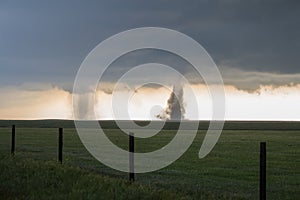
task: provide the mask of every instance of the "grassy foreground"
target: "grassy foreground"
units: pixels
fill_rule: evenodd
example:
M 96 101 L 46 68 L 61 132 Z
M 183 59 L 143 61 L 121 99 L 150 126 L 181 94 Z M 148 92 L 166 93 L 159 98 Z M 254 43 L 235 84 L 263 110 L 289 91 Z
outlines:
M 259 177 L 259 144 L 262 140 L 267 142 L 267 199 L 299 199 L 300 193 L 300 130 L 296 128 L 299 124 L 295 124 L 290 131 L 287 127 L 281 130 L 276 129 L 282 125 L 278 123 L 274 123 L 273 130 L 271 125 L 266 125 L 268 130 L 263 130 L 263 124 L 248 124 L 250 130 L 244 130 L 245 125 L 234 124 L 235 129 L 224 130 L 217 144 L 211 153 L 203 159 L 198 159 L 198 153 L 206 131 L 200 130 L 188 151 L 172 165 L 158 171 L 144 174 L 137 174 L 135 184 L 129 185 L 127 181 L 128 174 L 116 171 L 105 166 L 93 158 L 86 150 L 79 139 L 75 129 L 71 127 L 64 129 L 63 167 L 57 161 L 57 128 L 29 128 L 31 122 L 24 127 L 17 126 L 16 135 L 16 154 L 14 159 L 8 157 L 10 150 L 10 136 L 11 130 L 8 126 L 0 128 L 0 168 L 1 172 L 0 189 L 0 194 L 8 194 L 0 199 L 12 198 L 23 199 L 74 199 L 86 199 L 101 198 L 101 193 L 105 199 L 128 199 L 128 194 L 132 194 L 132 198 L 162 199 L 179 199 L 183 197 L 195 199 L 258 199 Z M 171 140 L 177 132 L 173 130 L 164 130 L 149 139 L 136 139 L 136 151 L 141 152 L 148 152 L 161 148 Z M 106 129 L 106 134 L 115 144 L 124 149 L 128 150 L 128 136 L 117 129 Z M 120 187 L 116 192 L 108 192 L 113 190 L 114 186 Z M 104 192 L 100 189 L 107 183 L 108 184 Z M 43 127 L 49 127 L 45 120 Z M 40 193 L 47 194 L 39 198 Z M 95 181 L 89 185 L 88 180 Z M 253 129 L 252 125 L 261 129 Z M 54 188 L 59 188 L 56 192 Z M 117 196 L 108 196 L 113 194 Z
M 53 199 L 57 200 L 62 199 L 121 199 L 187 199 L 189 198 L 184 198 L 179 194 L 165 190 L 154 188 L 140 184 L 132 184 L 125 180 L 104 176 L 83 170 L 78 168 L 58 165 L 54 162 L 46 162 L 36 161 L 29 159 L 14 159 L 7 157 L 1 157 L 0 162 L 0 199 Z

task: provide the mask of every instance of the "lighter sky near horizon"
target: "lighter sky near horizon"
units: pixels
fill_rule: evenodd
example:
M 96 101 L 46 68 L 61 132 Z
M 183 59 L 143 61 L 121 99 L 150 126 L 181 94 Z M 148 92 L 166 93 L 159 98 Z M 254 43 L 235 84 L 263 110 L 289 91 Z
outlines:
M 254 92 L 250 92 L 239 90 L 232 86 L 225 86 L 226 102 L 226 113 L 225 120 L 252 120 L 299 121 L 300 104 L 298 104 L 300 85 L 296 85 L 292 87 L 288 86 L 283 86 L 275 88 L 265 86 Z M 0 119 L 73 119 L 72 106 L 72 94 L 58 88 L 53 88 L 46 90 L 27 91 L 11 88 L 6 91 L 0 90 L 6 93 L 7 102 L 2 102 L 0 115 Z M 129 114 L 131 119 L 140 120 L 158 120 L 157 116 L 162 110 L 158 106 L 164 109 L 167 105 L 167 101 L 171 92 L 169 89 L 161 87 L 162 88 L 140 88 L 129 101 Z M 186 109 L 185 119 L 192 120 L 210 120 L 212 112 L 212 102 L 208 90 L 205 85 L 193 85 L 192 88 L 197 100 L 199 114 L 195 113 L 195 107 L 190 107 L 189 96 L 188 92 L 184 94 L 185 111 Z M 100 120 L 121 119 L 123 118 L 114 118 L 113 110 L 111 106 L 112 99 L 112 95 L 100 90 L 96 92 L 95 116 Z M 129 91 L 116 91 L 125 93 Z
M 80 1 L 48 1 L 47 3 L 39 1 L 0 1 L 0 103 L 0 119 L 73 119 L 72 106 L 72 91 L 74 79 L 83 60 L 96 45 L 110 36 L 129 29 L 141 27 L 163 27 L 179 31 L 193 38 L 203 46 L 217 65 L 223 78 L 226 98 L 225 120 L 287 120 L 300 121 L 300 68 L 299 64 L 300 40 L 300 2 L 291 0 L 243 1 L 228 0 L 222 1 L 140 1 L 136 0 L 128 2 L 120 1 L 92 1 L 88 3 Z M 96 100 L 95 112 L 98 119 L 114 119 L 111 107 L 112 89 L 120 76 L 133 67 L 143 63 L 158 62 L 173 67 L 189 79 L 197 99 L 199 115 L 195 114 L 195 106 L 190 102 L 191 94 L 184 88 L 185 119 L 194 120 L 211 120 L 212 105 L 209 93 L 199 77 L 194 75 L 192 67 L 184 61 L 167 52 L 149 51 L 134 52 L 120 58 L 110 66 L 95 95 Z M 138 89 L 130 99 L 128 111 L 132 119 L 156 119 L 157 114 L 166 108 L 171 91 L 162 87 L 144 87 Z M 114 92 L 125 93 L 129 91 L 125 86 L 124 90 Z M 144 79 L 143 74 L 136 79 Z

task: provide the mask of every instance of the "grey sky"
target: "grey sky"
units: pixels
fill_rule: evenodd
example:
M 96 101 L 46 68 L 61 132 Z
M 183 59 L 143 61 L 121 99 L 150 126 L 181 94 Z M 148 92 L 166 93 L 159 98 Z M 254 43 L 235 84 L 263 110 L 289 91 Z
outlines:
M 125 30 L 138 27 L 151 26 L 165 27 L 183 32 L 198 41 L 210 54 L 225 76 L 225 81 L 239 86 L 239 81 L 234 79 L 234 73 L 227 73 L 228 69 L 236 69 L 240 80 L 243 73 L 257 77 L 247 82 L 243 81 L 240 87 L 247 88 L 252 88 L 252 81 L 256 86 L 261 79 L 263 84 L 275 84 L 300 83 L 300 79 L 295 74 L 300 74 L 299 58 L 300 46 L 300 2 L 296 0 L 239 1 L 235 0 L 215 1 L 181 1 L 177 0 L 171 1 L 121 1 L 20 1 L 0 0 L 0 86 L 6 86 L 22 84 L 29 82 L 42 82 L 60 86 L 69 89 L 72 85 L 77 71 L 83 59 L 98 43 L 112 35 Z M 269 82 L 265 83 L 265 79 L 262 75 L 277 74 L 275 78 L 271 75 Z M 131 65 L 130 59 L 124 66 L 121 61 L 116 66 L 120 68 Z M 156 54 L 158 59 L 162 55 Z M 141 61 L 146 60 L 140 57 Z

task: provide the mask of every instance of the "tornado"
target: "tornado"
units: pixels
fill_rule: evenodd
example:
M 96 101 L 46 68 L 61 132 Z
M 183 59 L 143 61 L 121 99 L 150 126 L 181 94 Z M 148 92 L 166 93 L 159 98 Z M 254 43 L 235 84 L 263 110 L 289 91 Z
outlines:
M 161 114 L 157 115 L 157 118 L 162 119 L 178 121 L 184 119 L 185 112 L 183 94 L 183 85 L 182 83 L 178 83 L 178 84 L 173 85 L 173 88 L 169 98 L 167 102 L 167 106 L 165 110 Z

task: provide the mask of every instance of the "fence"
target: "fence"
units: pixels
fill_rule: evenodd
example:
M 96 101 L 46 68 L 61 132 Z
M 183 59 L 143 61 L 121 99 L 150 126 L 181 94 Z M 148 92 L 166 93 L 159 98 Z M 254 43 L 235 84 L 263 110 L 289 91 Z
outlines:
M 267 199 L 266 198 L 266 143 L 261 141 L 260 146 L 260 167 L 259 188 L 259 196 L 261 200 Z M 130 168 L 129 177 L 129 181 L 134 183 L 135 179 L 134 166 L 134 155 L 133 153 L 135 152 L 134 145 L 134 134 L 130 132 L 129 139 L 129 153 L 130 151 L 129 158 L 129 170 Z M 58 150 L 57 154 L 58 162 L 62 164 L 63 162 L 63 128 L 58 128 Z M 12 126 L 11 137 L 11 155 L 13 156 L 15 155 L 16 147 L 16 126 L 14 125 Z

